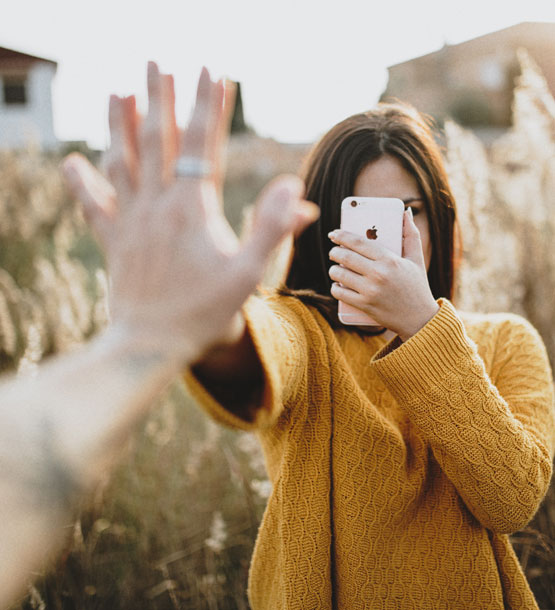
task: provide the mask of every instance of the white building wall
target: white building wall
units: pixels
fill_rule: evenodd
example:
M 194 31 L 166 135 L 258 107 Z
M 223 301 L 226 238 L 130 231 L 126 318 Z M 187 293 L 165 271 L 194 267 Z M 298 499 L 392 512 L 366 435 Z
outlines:
M 54 133 L 51 86 L 56 69 L 51 63 L 36 62 L 30 69 L 27 81 L 27 103 L 23 105 L 5 104 L 0 90 L 0 149 L 6 149 L 21 148 L 29 146 L 37 146 L 43 149 L 49 150 L 57 147 L 58 142 Z

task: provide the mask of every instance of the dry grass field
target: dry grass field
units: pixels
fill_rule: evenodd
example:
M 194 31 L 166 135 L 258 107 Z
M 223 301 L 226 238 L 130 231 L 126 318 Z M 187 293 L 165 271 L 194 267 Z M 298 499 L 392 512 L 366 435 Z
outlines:
M 176 382 L 127 447 L 121 465 L 68 525 L 66 550 L 29 586 L 28 595 L 14 605 L 13 609 L 134 609 L 170 610 L 178 608 L 217 610 L 248 609 L 245 592 L 250 553 L 269 490 L 261 455 L 254 437 L 222 429 L 206 419 Z M 512 311 L 526 316 L 539 330 L 555 363 L 555 103 L 538 72 L 523 55 L 524 72 L 515 92 L 514 127 L 486 150 L 475 136 L 453 124 L 446 124 L 446 160 L 459 207 L 464 249 L 457 300 L 459 308 L 486 311 Z M 106 324 L 106 282 L 100 254 L 83 221 L 78 208 L 64 190 L 57 170 L 58 159 L 29 152 L 0 155 L 0 371 L 15 370 L 25 376 L 48 354 L 70 350 Z M 226 212 L 236 228 L 240 225 L 244 207 L 269 178 L 284 171 L 296 171 L 306 150 L 243 135 L 230 143 Z M 554 485 L 533 522 L 512 539 L 542 609 L 555 608 L 555 489 Z

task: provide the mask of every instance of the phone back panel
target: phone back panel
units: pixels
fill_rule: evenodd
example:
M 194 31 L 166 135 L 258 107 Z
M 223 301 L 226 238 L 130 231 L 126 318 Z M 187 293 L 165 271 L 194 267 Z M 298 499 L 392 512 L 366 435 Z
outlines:
M 399 256 L 402 256 L 402 234 L 404 205 L 402 200 L 394 198 L 348 197 L 343 200 L 341 208 L 341 228 L 373 240 L 378 244 L 391 250 Z M 339 300 L 338 309 L 338 318 L 345 325 L 377 326 L 376 322 L 369 316 L 360 310 Z

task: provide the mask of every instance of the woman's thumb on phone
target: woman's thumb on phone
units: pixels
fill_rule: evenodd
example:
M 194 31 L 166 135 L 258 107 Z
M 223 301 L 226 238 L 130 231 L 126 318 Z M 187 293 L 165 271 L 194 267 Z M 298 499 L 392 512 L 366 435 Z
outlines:
M 418 264 L 424 264 L 424 260 L 420 235 L 420 233 L 414 222 L 413 216 L 411 208 L 409 208 L 404 212 L 403 225 L 403 258 L 406 258 Z

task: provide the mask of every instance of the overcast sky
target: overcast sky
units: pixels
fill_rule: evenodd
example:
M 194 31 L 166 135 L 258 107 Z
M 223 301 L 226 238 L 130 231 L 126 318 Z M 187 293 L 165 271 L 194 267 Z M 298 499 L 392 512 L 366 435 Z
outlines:
M 138 0 L 99 0 L 84 2 L 77 0 L 21 0 L 5 4 L 0 19 L 0 45 L 55 60 L 59 63 L 53 91 L 56 133 L 60 139 L 84 139 L 100 149 L 106 145 L 106 106 L 109 93 L 137 93 L 143 107 L 145 99 L 145 66 L 148 59 L 157 60 L 163 70 L 176 74 L 179 117 L 183 123 L 189 114 L 196 78 L 204 63 L 215 76 L 226 75 L 242 83 L 245 118 L 259 133 L 285 141 L 312 141 L 343 117 L 373 106 L 386 84 L 388 66 L 438 49 L 445 43 L 453 44 L 524 21 L 555 21 L 555 0 L 498 1 L 484 0 L 403 0 L 378 2 L 351 0 L 282 0 L 273 3 L 262 0 L 160 0 L 149 3 Z

